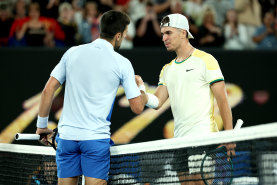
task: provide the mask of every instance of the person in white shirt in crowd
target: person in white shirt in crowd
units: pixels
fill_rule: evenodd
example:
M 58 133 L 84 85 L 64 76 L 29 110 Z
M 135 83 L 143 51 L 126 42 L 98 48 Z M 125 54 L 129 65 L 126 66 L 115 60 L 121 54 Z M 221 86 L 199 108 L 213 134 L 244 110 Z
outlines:
M 241 49 L 245 49 L 247 46 L 248 38 L 246 29 L 244 25 L 239 23 L 238 20 L 236 11 L 233 9 L 229 9 L 226 14 L 226 18 L 224 28 L 224 35 L 225 39 L 224 48 L 227 49 L 232 49 L 236 50 Z

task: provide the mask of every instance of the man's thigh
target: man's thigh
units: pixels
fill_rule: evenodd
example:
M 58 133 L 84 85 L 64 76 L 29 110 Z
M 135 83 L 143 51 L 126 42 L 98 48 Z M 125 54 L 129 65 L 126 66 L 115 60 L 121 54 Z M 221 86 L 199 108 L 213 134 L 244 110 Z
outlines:
M 59 138 L 57 142 L 58 144 L 57 150 L 56 153 L 57 173 L 58 177 L 61 178 L 67 178 L 76 177 L 82 175 L 81 162 L 81 157 L 80 152 L 79 145 L 78 141 L 64 140 Z
M 81 163 L 82 171 L 85 177 L 89 177 L 97 179 L 101 179 L 107 181 L 108 179 L 108 175 L 110 167 L 110 139 L 100 139 L 98 140 L 81 141 L 80 143 L 81 157 Z

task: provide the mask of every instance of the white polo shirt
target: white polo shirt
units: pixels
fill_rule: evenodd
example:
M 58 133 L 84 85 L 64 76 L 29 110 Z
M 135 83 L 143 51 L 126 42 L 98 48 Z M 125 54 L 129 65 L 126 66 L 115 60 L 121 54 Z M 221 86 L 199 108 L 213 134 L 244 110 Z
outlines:
M 140 95 L 140 92 L 136 84 L 133 68 L 129 60 L 114 51 L 112 44 L 103 39 L 98 39 L 91 43 L 73 47 L 66 51 L 61 60 L 54 69 L 51 74 L 51 76 L 57 79 L 62 85 L 66 80 L 63 111 L 58 126 L 60 138 L 70 140 L 89 140 L 110 138 L 110 120 L 114 102 L 119 85 L 123 86 L 127 98 L 130 99 L 134 98 Z
M 197 49 L 195 49 L 191 56 L 182 62 L 177 62 L 173 60 L 168 64 L 164 66 L 160 74 L 160 78 L 159 85 L 166 85 L 168 91 L 175 125 L 174 132 L 174 137 L 181 137 L 193 134 L 203 134 L 218 131 L 218 129 L 214 117 L 214 96 L 210 88 L 210 84 L 215 83 L 213 82 L 224 80 L 223 76 L 217 61 L 212 55 Z

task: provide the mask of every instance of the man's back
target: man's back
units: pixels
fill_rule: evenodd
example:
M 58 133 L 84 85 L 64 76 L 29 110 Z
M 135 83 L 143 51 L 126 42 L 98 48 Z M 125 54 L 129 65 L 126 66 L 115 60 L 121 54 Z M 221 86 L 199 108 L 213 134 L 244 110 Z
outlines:
M 110 137 L 110 119 L 114 101 L 118 87 L 121 83 L 126 86 L 125 81 L 128 82 L 129 74 L 134 74 L 131 64 L 128 60 L 117 53 L 113 50 L 113 46 L 107 40 L 99 39 L 91 43 L 75 47 L 68 50 L 62 59 L 63 64 L 64 63 L 66 83 L 65 95 L 63 112 L 59 124 L 59 129 L 60 137 L 64 139 L 86 140 L 108 138 Z M 56 77 L 57 72 L 54 70 L 51 75 L 52 76 Z

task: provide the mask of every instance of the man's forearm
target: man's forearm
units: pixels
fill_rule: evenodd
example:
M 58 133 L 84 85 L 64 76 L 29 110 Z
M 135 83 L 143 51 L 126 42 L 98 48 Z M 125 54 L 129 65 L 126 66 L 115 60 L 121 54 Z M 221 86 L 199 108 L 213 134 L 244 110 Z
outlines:
M 40 117 L 47 117 L 49 115 L 50 109 L 51 108 L 54 95 L 54 93 L 55 91 L 46 90 L 44 89 L 42 93 L 39 107 L 39 113 L 38 113 Z
M 147 103 L 148 99 L 148 98 L 147 94 L 143 91 L 141 91 L 141 97 L 143 105 L 145 105 Z
M 231 109 L 226 99 L 226 102 L 224 102 L 218 103 L 218 105 L 220 112 L 221 117 L 223 121 L 224 130 L 229 130 L 233 129 L 233 125 L 232 116 Z

